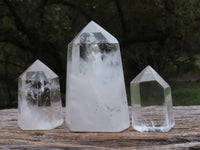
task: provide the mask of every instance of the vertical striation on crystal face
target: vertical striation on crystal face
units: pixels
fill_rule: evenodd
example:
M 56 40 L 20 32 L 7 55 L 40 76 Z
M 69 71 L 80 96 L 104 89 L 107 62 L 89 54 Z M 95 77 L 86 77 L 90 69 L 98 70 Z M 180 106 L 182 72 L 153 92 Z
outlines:
M 167 132 L 173 127 L 175 123 L 173 113 L 172 106 L 172 102 L 171 89 L 167 82 L 164 81 L 160 76 L 151 66 L 147 66 L 143 71 L 132 80 L 130 84 L 132 105 L 132 125 L 135 130 L 142 132 L 156 132 L 154 131 L 163 132 Z
M 45 130 L 52 129 L 62 124 L 63 123 L 62 110 L 62 105 L 61 101 L 60 90 L 59 79 L 57 75 L 39 60 L 37 60 L 19 77 L 18 86 L 18 124 L 21 129 L 26 130 Z
M 119 132 L 129 127 L 130 126 L 128 108 L 124 80 L 119 44 L 116 38 L 114 37 L 94 22 L 92 20 L 75 38 L 68 46 L 67 69 L 67 76 L 66 99 L 66 123 L 68 127 L 71 131 L 84 132 Z

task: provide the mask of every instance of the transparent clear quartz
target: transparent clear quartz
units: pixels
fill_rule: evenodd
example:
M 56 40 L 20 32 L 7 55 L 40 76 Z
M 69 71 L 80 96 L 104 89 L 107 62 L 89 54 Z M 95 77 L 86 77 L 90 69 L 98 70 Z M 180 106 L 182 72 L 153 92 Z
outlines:
M 175 123 L 173 113 L 172 102 L 171 89 L 167 82 L 165 82 L 163 78 L 150 66 L 147 66 L 144 70 L 133 79 L 130 84 L 131 93 L 132 107 L 132 125 L 135 130 L 142 132 L 157 132 L 155 131 L 162 132 L 167 132 L 173 127 Z
M 116 38 L 114 37 L 97 24 L 95 22 L 91 21 L 75 38 L 68 46 L 67 71 L 66 103 L 66 123 L 68 127 L 71 131 L 84 132 L 119 132 L 129 127 L 130 126 L 128 108 L 124 80 L 119 44 Z
M 18 124 L 21 129 L 26 130 L 45 130 L 52 129 L 62 124 L 63 123 L 62 110 L 62 105 L 61 101 L 60 90 L 59 79 L 57 75 L 44 64 L 41 61 L 37 60 L 19 77 L 18 86 Z

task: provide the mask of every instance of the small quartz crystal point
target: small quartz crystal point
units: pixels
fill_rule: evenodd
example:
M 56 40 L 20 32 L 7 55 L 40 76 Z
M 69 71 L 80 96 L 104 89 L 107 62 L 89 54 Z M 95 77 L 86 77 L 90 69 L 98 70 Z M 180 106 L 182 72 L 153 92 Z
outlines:
M 135 130 L 142 132 L 168 132 L 175 124 L 173 113 L 172 102 L 171 89 L 169 85 L 151 66 L 147 66 L 144 70 L 131 81 L 130 86 L 131 91 L 132 109 L 132 125 Z
M 41 61 L 37 60 L 21 75 L 20 75 L 18 83 L 18 124 L 21 129 L 26 130 L 45 130 L 52 129 L 59 126 L 63 123 L 62 110 L 62 105 L 61 101 L 60 90 L 59 79 L 57 75 L 44 64 Z
M 124 80 L 119 44 L 116 38 L 114 37 L 97 24 L 95 22 L 91 21 L 74 39 L 68 46 L 67 69 L 67 76 L 66 99 L 66 123 L 68 127 L 71 131 L 78 132 L 119 132 L 124 130 L 130 126 L 129 115 Z

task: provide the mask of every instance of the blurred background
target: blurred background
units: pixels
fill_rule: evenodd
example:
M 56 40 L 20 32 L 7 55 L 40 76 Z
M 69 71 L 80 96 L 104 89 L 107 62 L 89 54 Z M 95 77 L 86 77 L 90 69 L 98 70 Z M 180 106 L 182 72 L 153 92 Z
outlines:
M 128 100 L 130 105 L 129 82 L 144 68 L 149 64 L 164 78 L 169 82 L 172 88 L 173 105 L 200 105 L 200 0 L 132 0 L 39 0 L 0 0 L 0 109 L 17 107 L 17 90 L 18 76 L 30 65 L 37 59 L 41 60 L 59 75 L 61 87 L 63 104 L 65 104 L 66 65 L 67 45 L 75 36 L 89 21 L 93 20 L 117 38 L 120 42 Z

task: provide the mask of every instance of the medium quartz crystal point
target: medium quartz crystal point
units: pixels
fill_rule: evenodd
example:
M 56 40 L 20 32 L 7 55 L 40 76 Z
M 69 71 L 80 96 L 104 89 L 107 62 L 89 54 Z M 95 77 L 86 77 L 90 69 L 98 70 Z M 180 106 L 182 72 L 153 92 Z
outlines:
M 132 80 L 130 84 L 131 88 L 132 110 L 132 125 L 135 130 L 142 132 L 158 131 L 159 132 L 167 132 L 173 127 L 175 123 L 173 113 L 172 106 L 172 102 L 171 89 L 167 82 L 165 82 L 161 76 L 150 66 L 147 66 L 136 78 Z
M 62 110 L 62 105 L 61 101 L 60 90 L 59 79 L 57 75 L 44 64 L 41 61 L 37 60 L 19 77 L 18 88 L 18 124 L 21 129 L 26 130 L 45 130 L 52 129 L 62 124 L 63 123 Z
M 68 127 L 71 131 L 78 132 L 119 132 L 129 127 L 130 125 L 128 108 L 124 80 L 119 44 L 116 38 L 114 37 L 97 24 L 95 22 L 91 21 L 75 38 L 68 46 L 67 71 L 66 106 L 66 123 Z

